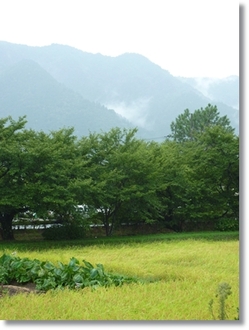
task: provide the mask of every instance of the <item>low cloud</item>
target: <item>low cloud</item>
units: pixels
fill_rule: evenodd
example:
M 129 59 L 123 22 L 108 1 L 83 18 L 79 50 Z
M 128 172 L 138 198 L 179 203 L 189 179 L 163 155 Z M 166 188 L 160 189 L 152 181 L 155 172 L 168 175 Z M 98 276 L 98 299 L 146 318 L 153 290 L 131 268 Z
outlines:
M 148 118 L 147 120 L 150 100 L 150 98 L 141 98 L 130 102 L 128 105 L 125 101 L 117 102 L 117 101 L 106 104 L 105 105 L 107 108 L 112 109 L 118 114 L 130 121 L 134 125 L 148 129 L 152 128 L 151 127 L 151 123 L 149 123 Z

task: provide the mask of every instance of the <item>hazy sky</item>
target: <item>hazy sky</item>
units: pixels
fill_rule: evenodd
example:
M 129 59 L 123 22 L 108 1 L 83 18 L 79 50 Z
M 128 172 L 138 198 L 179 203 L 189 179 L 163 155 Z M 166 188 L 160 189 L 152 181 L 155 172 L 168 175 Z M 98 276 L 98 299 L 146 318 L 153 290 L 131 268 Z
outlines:
M 0 40 L 35 46 L 41 46 L 56 43 L 68 45 L 92 53 L 100 53 L 104 55 L 116 56 L 126 52 L 140 53 L 175 76 L 196 77 L 225 77 L 231 75 L 239 75 L 239 2 L 234 0 L 95 0 L 0 0 Z

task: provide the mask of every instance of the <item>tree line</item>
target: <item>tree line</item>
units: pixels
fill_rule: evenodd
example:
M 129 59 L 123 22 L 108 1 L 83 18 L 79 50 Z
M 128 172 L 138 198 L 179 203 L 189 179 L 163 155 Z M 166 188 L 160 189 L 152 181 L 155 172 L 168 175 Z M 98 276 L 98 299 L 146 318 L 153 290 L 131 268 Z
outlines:
M 161 143 L 136 138 L 137 129 L 128 129 L 114 128 L 107 132 L 95 133 L 79 138 L 75 137 L 73 128 L 65 128 L 47 133 L 25 128 L 27 117 L 21 117 L 16 121 L 9 117 L 0 119 L 0 231 L 3 239 L 15 239 L 12 228 L 13 220 L 19 213 L 27 211 L 36 212 L 41 217 L 49 211 L 53 213 L 59 223 L 83 225 L 95 218 L 104 226 L 106 235 L 111 235 L 120 223 L 161 223 L 167 228 L 182 232 L 187 224 L 194 228 L 211 221 L 218 228 L 238 228 L 239 218 L 239 139 L 226 116 L 220 117 L 217 107 L 209 104 L 206 108 L 202 108 L 190 113 L 187 108 L 171 125 L 171 134 Z M 87 205 L 90 217 L 77 217 L 75 205 Z

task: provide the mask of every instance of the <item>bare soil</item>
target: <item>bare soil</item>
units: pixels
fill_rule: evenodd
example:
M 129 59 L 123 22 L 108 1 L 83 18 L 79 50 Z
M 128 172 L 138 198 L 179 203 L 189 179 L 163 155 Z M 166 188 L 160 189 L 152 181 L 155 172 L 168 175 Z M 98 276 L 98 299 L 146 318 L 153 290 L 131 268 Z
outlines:
M 15 282 L 13 282 L 9 285 L 0 285 L 0 298 L 6 295 L 12 296 L 17 294 L 24 293 L 28 294 L 32 292 L 35 293 L 39 293 L 42 291 L 36 290 L 35 285 L 35 283 L 27 283 L 23 284 Z

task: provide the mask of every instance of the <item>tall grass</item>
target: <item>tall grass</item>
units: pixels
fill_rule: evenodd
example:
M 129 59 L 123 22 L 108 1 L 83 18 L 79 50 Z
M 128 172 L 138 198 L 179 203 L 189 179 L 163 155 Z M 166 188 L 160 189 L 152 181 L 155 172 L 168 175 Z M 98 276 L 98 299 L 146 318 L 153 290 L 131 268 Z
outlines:
M 15 253 L 21 257 L 27 257 L 31 259 L 48 260 L 55 263 L 59 261 L 66 263 L 72 256 L 80 260 L 85 259 L 93 264 L 102 263 L 107 271 L 125 275 L 136 276 L 146 280 L 146 284 L 131 284 L 120 287 L 100 288 L 94 291 L 88 288 L 78 291 L 71 291 L 67 290 L 37 295 L 33 294 L 1 298 L 0 319 L 9 320 L 213 320 L 209 307 L 209 302 L 213 298 L 219 284 L 223 282 L 229 283 L 232 293 L 226 301 L 226 307 L 227 319 L 232 320 L 236 318 L 239 305 L 239 239 L 214 239 L 192 235 L 189 235 L 183 239 L 167 239 L 167 235 L 154 236 L 154 240 L 150 237 L 137 241 L 133 238 L 121 240 L 92 241 L 84 245 L 77 243 L 63 243 L 61 248 L 57 245 L 52 244 L 51 248 L 28 248 L 28 244 L 1 245 L 5 253 Z

